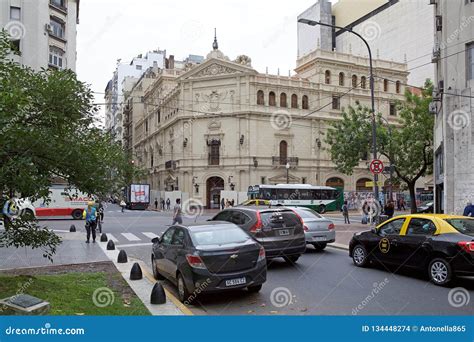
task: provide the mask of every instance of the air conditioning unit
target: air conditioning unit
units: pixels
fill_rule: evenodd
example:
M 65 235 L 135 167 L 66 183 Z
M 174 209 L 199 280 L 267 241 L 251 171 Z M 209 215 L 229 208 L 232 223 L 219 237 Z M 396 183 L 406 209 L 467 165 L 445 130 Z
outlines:
M 52 28 L 50 24 L 45 24 L 45 31 L 49 33 L 52 33 Z

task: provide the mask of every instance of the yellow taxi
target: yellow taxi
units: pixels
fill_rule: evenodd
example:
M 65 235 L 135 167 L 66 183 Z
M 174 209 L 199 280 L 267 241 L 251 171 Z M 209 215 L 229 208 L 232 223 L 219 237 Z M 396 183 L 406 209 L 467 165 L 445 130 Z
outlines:
M 446 285 L 456 276 L 474 276 L 474 218 L 468 217 L 443 214 L 412 214 L 397 216 L 384 222 L 371 230 L 354 234 L 349 246 L 349 254 L 356 266 L 362 267 L 366 266 L 371 262 L 377 262 L 422 270 L 426 272 L 431 281 L 437 285 Z
M 268 206 L 270 205 L 270 201 L 269 200 L 257 199 L 250 199 L 241 203 L 240 205 L 245 206 Z

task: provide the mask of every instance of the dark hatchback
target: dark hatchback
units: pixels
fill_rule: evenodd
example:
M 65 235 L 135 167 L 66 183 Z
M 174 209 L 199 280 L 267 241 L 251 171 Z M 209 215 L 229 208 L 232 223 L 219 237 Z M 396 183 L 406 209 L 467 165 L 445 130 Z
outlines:
M 183 303 L 189 303 L 200 294 L 244 288 L 251 292 L 259 292 L 266 279 L 266 261 L 264 248 L 236 225 L 225 222 L 209 222 L 201 224 L 171 226 L 160 238 L 153 239 L 152 256 L 151 255 L 153 272 L 156 279 L 162 279 L 167 278 L 177 286 L 179 298 Z
M 370 231 L 361 232 L 354 235 L 349 246 L 349 254 L 352 258 L 355 265 L 361 267 L 365 266 L 372 261 L 425 271 L 432 282 L 437 285 L 446 285 L 456 276 L 474 276 L 474 219 L 468 217 L 439 214 L 413 214 L 409 215 L 398 216 L 383 223 Z
M 223 210 L 214 216 L 211 221 L 225 221 L 233 223 L 237 225 L 250 234 L 264 247 L 267 259 L 282 257 L 289 263 L 294 263 L 306 251 L 306 242 L 302 219 L 293 210 L 283 207 L 273 209 L 268 207 L 246 206 L 240 206 Z

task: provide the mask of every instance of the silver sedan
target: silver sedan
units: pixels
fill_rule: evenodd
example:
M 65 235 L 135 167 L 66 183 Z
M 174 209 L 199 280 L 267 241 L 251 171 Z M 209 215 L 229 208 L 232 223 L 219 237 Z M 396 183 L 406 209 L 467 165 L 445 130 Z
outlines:
M 322 250 L 326 247 L 327 243 L 335 242 L 335 227 L 334 223 L 330 220 L 320 215 L 316 212 L 311 209 L 303 207 L 292 207 L 293 210 L 301 217 L 303 221 L 306 240 L 307 244 L 312 244 L 316 250 Z

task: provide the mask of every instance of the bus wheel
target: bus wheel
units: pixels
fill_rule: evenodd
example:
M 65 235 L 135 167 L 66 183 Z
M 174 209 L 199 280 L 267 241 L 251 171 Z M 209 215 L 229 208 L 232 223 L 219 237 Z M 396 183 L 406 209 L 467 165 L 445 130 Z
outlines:
M 324 205 L 320 205 L 319 208 L 319 213 L 324 214 L 326 211 L 326 206 Z
M 73 219 L 78 220 L 82 218 L 82 210 L 77 209 L 72 212 L 72 215 Z

